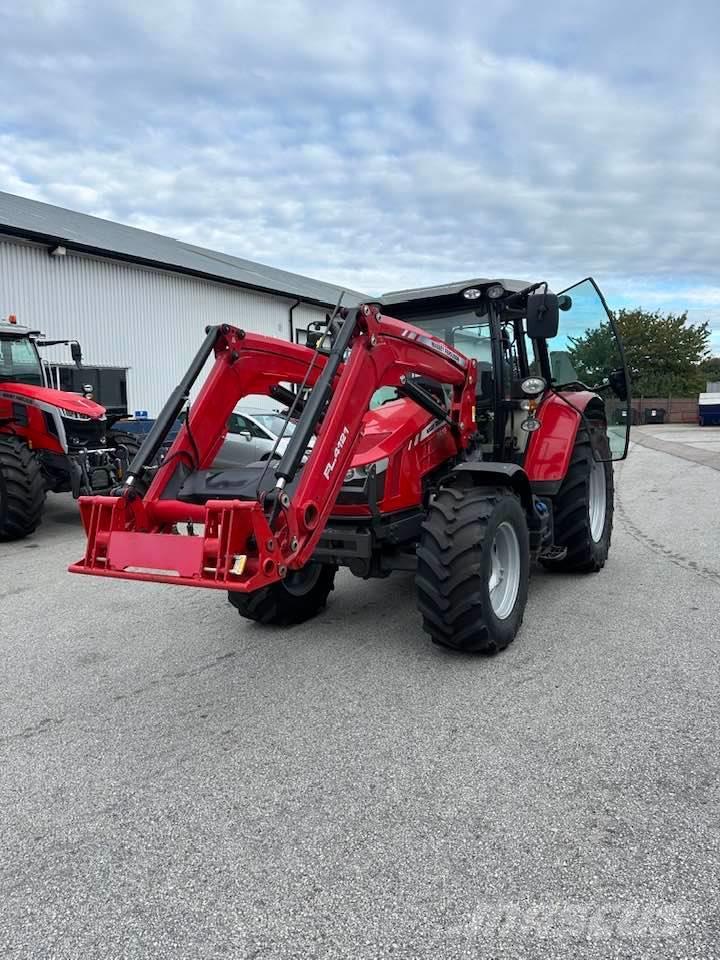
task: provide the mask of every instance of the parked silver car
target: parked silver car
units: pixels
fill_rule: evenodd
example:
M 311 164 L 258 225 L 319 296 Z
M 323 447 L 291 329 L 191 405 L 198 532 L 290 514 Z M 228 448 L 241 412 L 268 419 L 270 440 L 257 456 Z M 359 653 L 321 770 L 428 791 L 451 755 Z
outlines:
M 282 455 L 295 428 L 295 422 L 289 421 L 279 413 L 259 408 L 242 407 L 235 410 L 228 420 L 228 431 L 224 442 L 212 466 L 222 469 L 240 466 L 267 458 L 271 453 L 278 437 L 282 431 L 282 438 L 277 446 L 277 454 Z

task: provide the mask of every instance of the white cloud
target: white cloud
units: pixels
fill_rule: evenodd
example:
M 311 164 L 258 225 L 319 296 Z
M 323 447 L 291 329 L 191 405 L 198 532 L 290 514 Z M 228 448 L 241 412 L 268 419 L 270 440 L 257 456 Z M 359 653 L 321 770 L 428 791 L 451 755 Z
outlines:
M 6 39 L 0 73 L 4 96 L 0 144 L 0 187 L 372 292 L 478 274 L 549 278 L 557 288 L 591 272 L 620 296 L 645 292 L 644 304 L 658 303 L 670 283 L 696 309 L 712 308 L 720 251 L 720 111 L 715 97 L 720 73 L 712 47 L 719 16 L 711 2 L 696 4 L 697 29 L 688 29 L 688 14 L 641 5 L 556 4 L 471 3 L 386 5 L 374 2 L 174 3 L 87 4 L 38 2 L 0 16 L 0 31 Z

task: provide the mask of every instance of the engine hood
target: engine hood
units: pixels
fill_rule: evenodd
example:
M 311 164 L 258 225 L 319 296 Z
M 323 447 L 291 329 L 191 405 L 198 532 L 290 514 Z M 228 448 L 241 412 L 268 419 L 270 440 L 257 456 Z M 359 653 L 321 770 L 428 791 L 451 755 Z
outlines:
M 34 401 L 55 407 L 64 409 L 76 414 L 86 416 L 92 419 L 101 419 L 105 414 L 105 408 L 97 403 L 78 394 L 42 387 L 19 383 L 2 381 L 0 385 L 0 393 L 10 393 L 23 398 L 30 402 Z
M 364 417 L 362 434 L 355 446 L 351 466 L 357 467 L 392 455 L 412 441 L 415 436 L 434 423 L 442 424 L 408 398 L 401 398 L 396 400 L 387 402 L 380 407 L 367 412 Z

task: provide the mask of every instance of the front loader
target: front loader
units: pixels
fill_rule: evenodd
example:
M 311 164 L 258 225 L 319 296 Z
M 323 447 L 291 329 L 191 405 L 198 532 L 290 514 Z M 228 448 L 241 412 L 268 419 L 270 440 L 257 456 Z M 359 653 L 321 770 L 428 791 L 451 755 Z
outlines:
M 627 455 L 626 427 L 610 427 L 608 391 L 628 403 L 628 386 L 621 345 L 599 290 L 590 279 L 558 297 L 545 284 L 475 279 L 464 283 L 391 294 L 351 309 L 338 308 L 313 338 L 314 349 L 246 332 L 228 325 L 208 328 L 201 349 L 164 408 L 113 495 L 80 497 L 80 510 L 87 537 L 86 555 L 69 569 L 77 573 L 225 590 L 241 616 L 268 624 L 293 624 L 309 619 L 324 607 L 340 565 L 363 578 L 384 577 L 396 570 L 414 571 L 418 604 L 426 631 L 440 645 L 467 652 L 497 652 L 515 639 L 524 615 L 531 560 L 539 560 L 553 570 L 597 571 L 604 565 L 610 545 L 613 507 L 612 458 Z M 232 410 L 241 398 L 259 393 L 283 402 L 298 423 L 281 457 L 225 471 L 212 468 Z M 557 336 L 560 313 L 574 319 L 559 344 L 570 358 L 577 333 L 598 324 L 608 335 L 609 350 L 595 390 L 581 382 L 578 370 L 563 384 L 555 377 L 547 341 Z M 216 360 L 161 466 L 156 457 L 208 358 Z

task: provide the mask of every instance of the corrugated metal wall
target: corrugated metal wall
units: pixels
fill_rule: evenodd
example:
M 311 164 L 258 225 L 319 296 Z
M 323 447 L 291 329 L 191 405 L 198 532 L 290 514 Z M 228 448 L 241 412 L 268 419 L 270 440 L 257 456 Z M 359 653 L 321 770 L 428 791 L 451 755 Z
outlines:
M 19 323 L 41 330 L 50 338 L 67 338 L 80 340 L 87 364 L 129 366 L 129 410 L 146 409 L 152 415 L 157 414 L 202 342 L 205 325 L 227 322 L 259 333 L 289 339 L 288 309 L 292 300 L 259 294 L 218 283 L 118 262 L 72 254 L 52 258 L 45 247 L 0 238 L 0 315 L 17 314 Z M 324 311 L 303 305 L 295 309 L 294 326 L 299 328 L 324 315 Z M 68 360 L 67 351 L 60 347 L 43 351 L 49 360 Z

